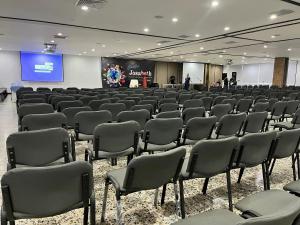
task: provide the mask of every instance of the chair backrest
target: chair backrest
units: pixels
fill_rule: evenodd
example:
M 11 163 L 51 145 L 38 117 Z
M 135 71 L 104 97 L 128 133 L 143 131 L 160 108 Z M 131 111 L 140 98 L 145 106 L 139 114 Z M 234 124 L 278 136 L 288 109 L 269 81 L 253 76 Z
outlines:
M 192 118 L 187 122 L 185 130 L 183 135 L 184 139 L 196 140 L 200 140 L 205 138 L 208 139 L 210 138 L 214 128 L 217 121 L 217 118 L 214 116 L 206 118 L 204 117 L 198 117 Z
M 72 107 L 82 107 L 83 105 L 82 101 L 78 100 L 73 100 L 75 101 L 62 101 L 57 104 L 57 111 L 60 112 L 67 108 Z
M 179 109 L 179 105 L 176 103 L 163 103 L 165 104 L 161 104 L 159 107 L 159 112 L 161 112 L 174 111 Z
M 192 98 L 192 94 L 188 94 L 182 93 L 183 94 L 179 94 L 179 99 L 178 100 L 179 104 L 183 104 L 186 100 L 188 100 Z
M 115 94 L 114 97 L 117 97 L 121 99 L 122 100 L 124 100 L 127 96 L 128 98 L 128 95 L 124 93 L 121 94 L 120 92 L 119 94 Z
M 199 99 L 203 100 L 202 101 L 206 110 L 209 111 L 210 111 L 212 105 L 213 99 L 212 97 L 203 97 Z
M 205 117 L 205 108 L 203 107 L 196 107 L 192 108 L 187 108 L 183 110 L 182 115 L 183 121 L 185 125 L 191 118 L 200 117 Z
M 118 113 L 122 112 L 120 111 L 125 111 L 126 109 L 126 105 L 123 103 L 106 103 L 102 104 L 99 108 L 99 110 L 106 110 L 110 111 L 112 115 L 113 121 L 116 121 Z
M 157 118 L 158 119 L 153 119 L 148 121 L 145 126 L 144 131 L 144 141 L 146 137 L 148 134 L 148 142 L 152 144 L 162 145 L 171 143 L 178 140 L 179 137 L 180 139 L 183 122 L 181 118 L 171 118 L 167 119 Z
M 124 103 L 126 107 L 126 110 L 130 110 L 132 107 L 133 106 L 136 104 L 134 100 L 119 100 L 118 103 Z
M 98 99 L 102 100 L 100 99 L 102 99 L 111 97 L 108 95 L 110 94 L 99 94 L 97 95 Z
M 40 103 L 46 103 L 46 100 L 43 98 L 33 98 L 31 99 L 20 99 L 18 102 L 19 105 L 27 104 Z
M 72 101 L 76 100 L 74 96 L 60 95 L 62 96 L 55 96 L 52 98 L 51 99 L 51 103 L 56 110 L 57 108 L 57 104 L 62 101 Z
M 210 177 L 224 172 L 230 169 L 232 165 L 236 150 L 239 142 L 237 137 L 228 137 L 230 138 L 218 139 L 202 140 L 195 144 L 192 149 L 190 155 L 186 173 L 187 172 L 191 177 L 194 173 L 203 177 Z
M 263 131 L 268 114 L 268 112 L 264 111 L 262 112 L 253 112 L 248 115 L 247 116 L 243 129 L 243 133 L 257 133 L 261 131 Z
M 105 103 L 110 103 L 112 102 L 108 99 L 102 99 L 100 100 L 93 100 L 89 102 L 88 106 L 91 107 L 92 110 L 94 111 L 98 111 L 100 106 Z
M 180 147 L 175 149 L 165 152 L 152 155 L 145 155 L 135 158 L 128 164 L 124 181 L 124 187 L 126 190 L 126 192 L 132 192 L 142 190 L 156 189 L 169 182 L 170 181 L 176 181 L 182 166 L 186 152 L 185 147 Z
M 237 164 L 241 163 L 243 165 L 251 167 L 254 166 L 258 165 L 266 161 L 267 160 L 271 150 L 272 145 L 276 138 L 276 132 L 274 131 L 269 131 L 271 132 L 258 133 L 248 134 L 244 136 L 240 139 L 240 143 L 239 150 L 238 154 L 236 158 Z
M 34 168 L 17 168 L 4 174 L 1 180 L 3 203 L 8 219 L 13 221 L 16 217 L 25 218 L 46 217 L 60 214 L 63 212 L 72 210 L 75 207 L 81 204 L 87 205 L 93 190 L 93 181 L 92 166 L 87 162 L 79 161 L 62 165 Z
M 273 151 L 274 151 L 274 153 L 273 157 L 276 158 L 285 158 L 293 155 L 297 150 L 299 146 L 300 136 L 300 129 L 294 129 L 292 130 L 285 130 L 280 132 L 279 131 L 277 135 L 275 147 Z
M 160 99 L 159 98 L 158 96 L 146 96 L 142 99 L 147 100 L 155 100 L 156 102 Z
M 296 125 L 296 124 L 300 124 L 300 109 L 297 109 L 295 113 L 291 122 Z
M 18 111 L 18 115 L 20 119 L 20 120 L 25 116 L 31 114 L 40 114 L 53 113 L 54 111 L 52 105 L 44 103 L 37 103 L 35 104 L 25 104 L 20 106 L 17 111 Z
M 162 98 L 164 99 L 160 99 L 159 103 L 160 105 L 166 103 L 176 103 L 176 98 Z
M 220 120 L 216 130 L 217 137 L 220 135 L 235 135 L 239 133 L 242 128 L 244 122 L 246 118 L 246 113 L 241 113 L 239 114 L 229 114 L 222 116 Z
M 138 139 L 138 132 L 140 129 L 139 123 L 135 121 L 126 121 L 128 122 L 114 123 L 104 123 L 97 126 L 94 131 L 94 141 L 93 143 L 96 156 L 98 151 L 103 151 L 113 153 L 119 153 L 128 149 L 132 147 L 135 148 L 137 147 Z M 117 141 L 115 140 L 117 136 Z
M 173 91 L 170 91 L 165 93 L 165 98 L 173 98 L 177 99 L 178 95 L 178 93 Z
M 231 106 L 231 110 L 234 110 L 236 103 L 236 99 L 227 99 L 229 98 L 225 99 L 222 101 L 222 104 L 230 104 Z
M 298 100 L 290 100 L 292 101 L 288 101 L 287 104 L 285 113 L 288 114 L 293 115 L 291 114 L 295 113 L 300 103 L 300 101 Z
M 211 109 L 210 114 L 212 116 L 216 116 L 218 120 L 218 122 L 221 118 L 223 116 L 227 114 L 231 111 L 231 105 L 229 104 L 216 104 L 218 105 L 214 105 Z
M 75 130 L 78 134 L 79 133 L 87 135 L 92 135 L 96 126 L 103 123 L 107 123 L 112 121 L 112 116 L 110 112 L 106 110 L 102 110 L 104 111 L 82 111 L 77 113 L 74 117 L 75 126 Z
M 259 103 L 255 103 L 253 107 L 253 110 L 251 111 L 256 112 L 262 112 L 267 111 L 269 107 L 269 103 L 267 102 L 257 102 Z
M 148 104 L 152 105 L 154 112 L 156 110 L 157 104 L 157 100 L 149 100 L 143 99 L 145 100 L 141 100 L 138 104 L 139 105 L 147 105 L 145 104 L 149 105 Z M 151 97 L 150 95 L 149 97 Z
M 34 99 L 32 98 L 46 99 L 46 96 L 43 94 L 37 93 L 34 93 L 30 94 L 24 94 L 22 95 L 22 99 Z
M 25 131 L 24 130 L 28 131 L 45 129 L 63 127 L 61 128 L 65 128 L 67 124 L 67 120 L 66 116 L 62 113 L 49 113 L 47 114 L 31 114 L 24 117 L 23 117 L 21 125 L 21 130 Z
M 171 111 L 161 112 L 156 115 L 156 118 L 166 118 L 164 119 L 171 118 L 180 118 L 181 116 L 181 112 L 178 110 L 173 110 L 175 111 Z
M 92 109 L 90 107 L 86 106 L 82 107 L 72 107 L 64 109 L 62 112 L 67 118 L 67 123 L 68 127 L 73 128 L 75 127 L 75 122 L 74 118 L 77 113 L 84 111 L 92 111 Z
M 284 113 L 286 108 L 287 103 L 283 101 L 278 101 L 280 102 L 275 102 L 273 105 L 272 109 L 271 110 L 271 114 L 274 116 L 283 116 Z
M 214 105 L 221 104 L 223 100 L 229 98 L 226 96 L 218 96 L 214 99 L 213 104 Z
M 13 169 L 15 164 L 25 165 L 30 166 L 43 166 L 51 163 L 61 158 L 65 158 L 65 162 L 68 162 L 70 150 L 70 140 L 68 132 L 62 128 L 50 128 L 52 129 L 39 130 L 24 132 L 14 133 L 9 136 L 6 141 L 8 158 L 11 166 Z
M 152 115 L 153 111 L 153 106 L 150 104 L 147 104 L 143 105 L 134 105 L 131 109 L 132 111 L 144 109 L 148 110 L 150 113 L 150 117 Z
M 98 97 L 96 96 L 84 96 L 78 99 L 84 104 L 82 105 L 87 106 L 88 105 L 90 101 L 94 100 L 98 100 Z
M 237 106 L 236 110 L 239 112 L 244 112 L 248 113 L 252 105 L 252 101 L 253 103 L 252 99 L 240 99 L 237 104 Z
M 136 97 L 129 96 L 131 97 L 126 97 L 125 100 L 134 100 L 136 105 L 137 104 L 138 104 L 141 99 L 142 98 Z
M 184 101 L 183 105 L 183 109 L 189 108 L 202 107 L 204 106 L 204 104 L 202 100 L 198 99 L 191 99 Z
M 117 121 L 120 122 L 130 121 L 134 121 L 138 122 L 140 126 L 140 130 L 143 130 L 146 123 L 150 118 L 150 113 L 149 111 L 145 109 L 141 109 L 141 110 L 130 111 L 126 111 L 120 112 L 117 116 Z

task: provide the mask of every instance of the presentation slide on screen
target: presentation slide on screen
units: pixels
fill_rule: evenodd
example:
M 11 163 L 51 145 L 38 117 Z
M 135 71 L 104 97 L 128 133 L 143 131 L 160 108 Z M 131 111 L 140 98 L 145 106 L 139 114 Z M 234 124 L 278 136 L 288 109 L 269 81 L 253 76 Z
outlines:
M 190 82 L 196 84 L 203 83 L 204 71 L 204 64 L 198 63 L 183 63 L 183 73 L 182 82 L 184 83 L 188 73 L 189 75 L 189 76 L 191 80 Z
M 63 56 L 60 54 L 45 54 L 26 52 L 21 52 L 21 64 L 22 68 L 21 75 L 23 81 L 42 82 L 63 82 Z

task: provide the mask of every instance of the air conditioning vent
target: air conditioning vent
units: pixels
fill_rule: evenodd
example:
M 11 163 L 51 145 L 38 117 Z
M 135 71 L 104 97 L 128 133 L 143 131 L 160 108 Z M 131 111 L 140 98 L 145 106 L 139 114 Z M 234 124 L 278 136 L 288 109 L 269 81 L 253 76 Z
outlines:
M 62 36 L 56 35 L 52 36 L 57 39 L 67 39 L 67 36 L 63 36 L 62 34 Z
M 79 7 L 83 6 L 87 6 L 91 8 L 99 9 L 103 7 L 107 2 L 107 0 L 78 0 L 75 5 Z
M 227 41 L 229 42 L 225 42 L 225 44 L 232 45 L 233 44 L 237 44 L 239 42 L 233 41 Z
M 292 4 L 298 6 L 300 6 L 300 1 L 298 0 L 281 0 L 287 3 Z
M 182 38 L 189 38 L 191 36 L 187 35 L 180 35 L 177 37 Z
M 158 43 L 165 44 L 170 42 L 172 41 L 165 40 L 157 42 Z
M 282 16 L 283 16 L 294 13 L 294 11 L 289 9 L 284 9 L 274 12 L 270 13 L 270 15 L 275 14 L 279 17 Z

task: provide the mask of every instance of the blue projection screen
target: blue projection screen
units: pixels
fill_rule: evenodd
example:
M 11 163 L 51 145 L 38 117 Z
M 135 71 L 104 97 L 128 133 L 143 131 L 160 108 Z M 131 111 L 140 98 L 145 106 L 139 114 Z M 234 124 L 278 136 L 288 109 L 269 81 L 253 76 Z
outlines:
M 45 54 L 26 52 L 21 52 L 21 75 L 22 81 L 43 82 L 63 82 L 63 56 L 60 54 Z

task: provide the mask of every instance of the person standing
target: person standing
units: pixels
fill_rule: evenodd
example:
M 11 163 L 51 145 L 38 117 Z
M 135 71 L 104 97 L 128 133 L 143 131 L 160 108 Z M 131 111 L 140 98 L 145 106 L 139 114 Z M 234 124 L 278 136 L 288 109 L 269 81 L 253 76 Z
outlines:
M 190 77 L 188 73 L 186 79 L 185 77 L 184 89 L 188 91 L 190 87 Z
M 227 89 L 228 89 L 228 80 L 227 75 L 224 80 L 224 88 Z

